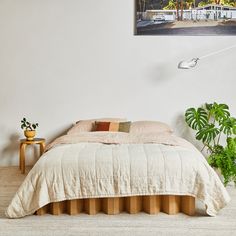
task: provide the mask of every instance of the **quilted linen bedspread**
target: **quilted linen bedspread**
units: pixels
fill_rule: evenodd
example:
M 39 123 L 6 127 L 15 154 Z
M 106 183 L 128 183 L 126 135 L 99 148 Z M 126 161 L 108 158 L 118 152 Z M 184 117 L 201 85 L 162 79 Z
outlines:
M 82 133 L 79 135 L 66 135 L 59 138 L 49 145 L 48 149 L 38 161 L 29 173 L 15 195 L 6 211 L 6 216 L 10 218 L 18 218 L 32 214 L 38 209 L 51 202 L 83 198 L 118 197 L 124 196 L 147 195 L 190 195 L 199 199 L 205 203 L 206 207 L 206 211 L 209 215 L 213 216 L 229 202 L 230 198 L 226 190 L 217 175 L 207 162 L 200 152 L 188 142 L 173 135 L 148 134 L 138 135 L 133 135 L 125 133 L 111 132 L 94 132 L 92 133 Z

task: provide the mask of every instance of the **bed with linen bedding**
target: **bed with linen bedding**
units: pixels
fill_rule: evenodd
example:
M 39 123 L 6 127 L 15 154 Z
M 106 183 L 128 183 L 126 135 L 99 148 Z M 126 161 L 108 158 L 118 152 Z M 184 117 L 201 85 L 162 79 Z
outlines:
M 200 199 L 205 205 L 207 214 L 214 217 L 231 199 L 216 173 L 209 165 L 201 153 L 191 144 L 185 140 L 174 135 L 168 126 L 160 122 L 132 122 L 128 132 L 120 132 L 119 129 L 126 128 L 126 124 L 122 126 L 117 124 L 121 121 L 116 121 L 111 131 L 107 130 L 92 132 L 96 120 L 78 122 L 67 134 L 58 138 L 48 145 L 47 149 L 28 174 L 6 210 L 6 216 L 10 218 L 18 218 L 33 214 L 51 211 L 56 214 L 63 212 L 68 209 L 71 214 L 83 211 L 94 214 L 102 210 L 115 214 L 127 209 L 131 213 L 135 213 L 141 210 L 151 213 L 156 213 L 161 210 L 168 208 L 167 212 L 178 212 L 177 208 L 182 206 L 182 211 L 191 214 L 194 199 Z

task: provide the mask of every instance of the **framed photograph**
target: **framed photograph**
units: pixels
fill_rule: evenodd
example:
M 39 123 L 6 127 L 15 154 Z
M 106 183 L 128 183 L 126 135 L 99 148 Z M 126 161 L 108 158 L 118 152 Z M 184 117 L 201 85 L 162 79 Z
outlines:
M 136 35 L 236 35 L 236 0 L 135 0 L 136 24 Z

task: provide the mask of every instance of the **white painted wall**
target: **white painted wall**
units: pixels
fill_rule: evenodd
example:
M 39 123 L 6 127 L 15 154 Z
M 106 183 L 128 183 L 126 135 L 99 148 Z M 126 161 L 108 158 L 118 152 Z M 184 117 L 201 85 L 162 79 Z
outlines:
M 146 119 L 161 120 L 171 124 L 178 134 L 185 135 L 185 130 L 182 120 L 182 116 L 186 108 L 199 105 L 205 102 L 217 101 L 228 103 L 231 107 L 232 113 L 236 116 L 235 70 L 235 63 L 236 49 L 231 50 L 214 57 L 200 61 L 199 66 L 192 70 L 178 70 L 177 65 L 180 60 L 200 56 L 236 43 L 236 37 L 212 37 L 134 36 L 134 0 L 0 0 L 0 159 L 0 165 L 18 165 L 18 137 L 23 137 L 20 127 L 20 121 L 23 116 L 40 123 L 38 137 L 45 137 L 49 140 L 61 133 L 75 120 L 98 117 L 126 117 L 132 120 Z M 33 163 L 36 159 L 28 158 L 27 164 Z

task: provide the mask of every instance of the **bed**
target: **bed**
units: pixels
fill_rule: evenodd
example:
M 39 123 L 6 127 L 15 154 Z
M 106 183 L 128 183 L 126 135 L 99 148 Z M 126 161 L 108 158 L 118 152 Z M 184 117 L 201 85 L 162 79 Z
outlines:
M 94 120 L 84 126 L 76 124 L 67 134 L 58 138 L 48 145 L 47 149 L 29 173 L 13 198 L 5 213 L 8 218 L 19 218 L 36 213 L 40 215 L 51 212 L 56 215 L 63 213 L 76 214 L 83 212 L 93 214 L 102 211 L 108 214 L 117 214 L 123 211 L 131 213 L 136 213 L 142 210 L 150 214 L 157 214 L 160 210 L 172 215 L 181 211 L 189 215 L 194 215 L 195 205 L 195 199 L 202 201 L 206 207 L 206 213 L 211 216 L 215 216 L 231 199 L 215 171 L 209 165 L 201 153 L 191 144 L 185 140 L 174 135 L 167 125 L 160 123 L 142 122 L 130 127 L 130 132 L 104 131 L 90 132 L 93 128 Z

